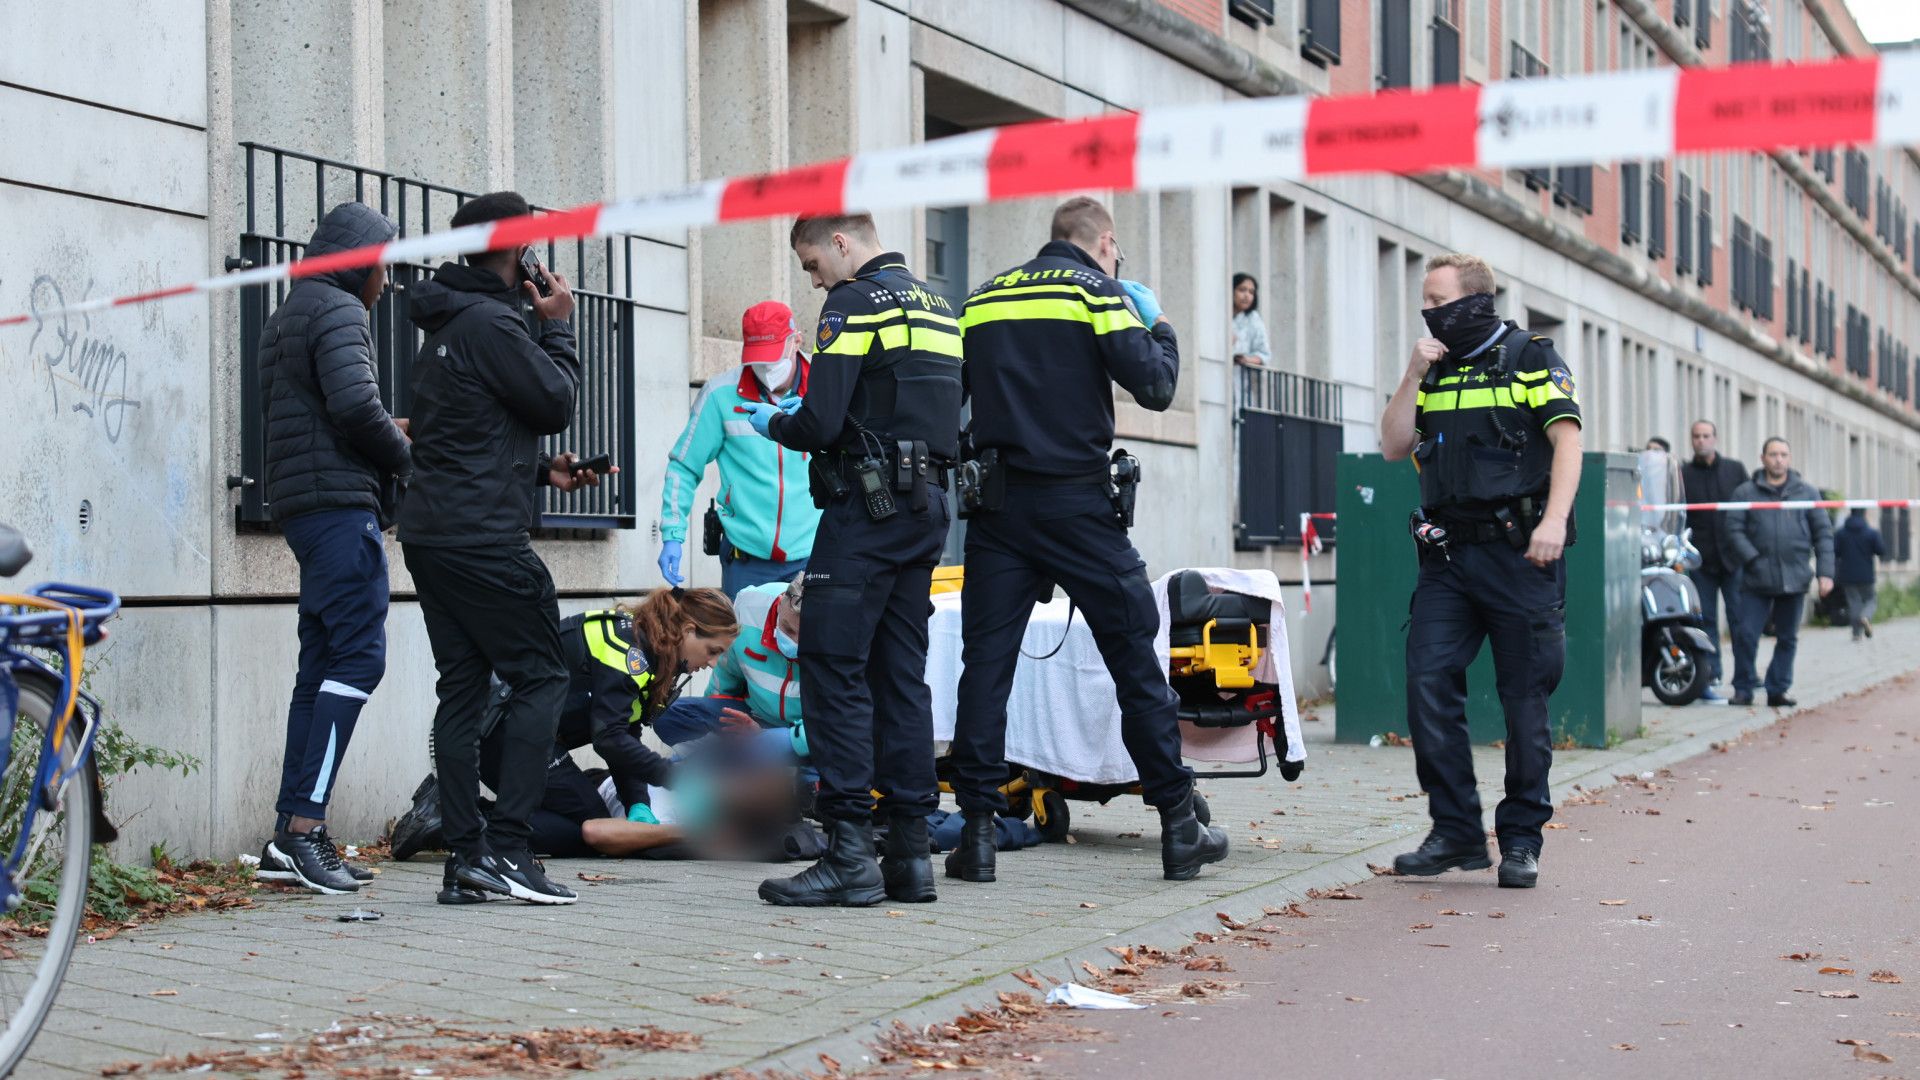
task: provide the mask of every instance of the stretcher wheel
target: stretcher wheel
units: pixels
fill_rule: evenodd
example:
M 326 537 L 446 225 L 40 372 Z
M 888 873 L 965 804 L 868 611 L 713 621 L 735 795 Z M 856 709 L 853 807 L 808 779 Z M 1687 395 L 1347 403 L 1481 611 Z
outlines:
M 1201 825 L 1208 825 L 1211 821 L 1211 814 L 1210 807 L 1206 799 L 1196 789 L 1193 793 L 1193 808 L 1197 819 Z
M 1005 816 L 1018 820 L 1024 820 L 1032 815 L 1032 798 L 1030 792 L 1022 792 L 1007 796 L 1008 809 Z
M 1043 793 L 1040 814 L 1036 816 L 1035 825 L 1044 842 L 1063 842 L 1067 836 L 1071 826 L 1071 816 L 1065 798 L 1057 792 L 1049 790 Z

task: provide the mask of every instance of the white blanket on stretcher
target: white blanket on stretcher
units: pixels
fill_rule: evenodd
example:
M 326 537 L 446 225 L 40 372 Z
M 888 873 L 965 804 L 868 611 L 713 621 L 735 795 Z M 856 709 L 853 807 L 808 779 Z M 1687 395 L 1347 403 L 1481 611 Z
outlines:
M 1067 627 L 1067 603 L 1063 598 L 1036 605 L 1009 696 L 1006 758 L 1014 763 L 1082 782 L 1109 784 L 1133 783 L 1139 778 L 1122 740 L 1115 688 L 1083 617 L 1076 616 Z M 1209 584 L 1271 601 L 1273 617 L 1268 653 L 1255 671 L 1256 679 L 1279 686 L 1289 760 L 1304 760 L 1279 585 L 1271 571 L 1200 569 Z M 958 593 L 935 596 L 926 677 L 932 692 L 936 740 L 952 739 L 961 664 L 960 598 Z M 1256 761 L 1258 733 L 1254 725 L 1212 730 L 1181 724 L 1185 756 L 1203 762 L 1238 763 Z M 1161 625 L 1155 645 L 1163 674 L 1168 660 L 1166 577 L 1153 584 Z M 1059 652 L 1047 660 L 1033 660 L 1057 647 Z

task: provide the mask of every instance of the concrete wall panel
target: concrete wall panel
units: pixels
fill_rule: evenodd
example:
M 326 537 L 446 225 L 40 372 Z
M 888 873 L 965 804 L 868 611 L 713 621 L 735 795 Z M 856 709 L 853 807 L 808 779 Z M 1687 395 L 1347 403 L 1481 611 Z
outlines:
M 206 10 L 202 0 L 121 0 L 107 18 L 98 4 L 38 4 L 19 2 L 0 4 L 0 42 L 5 42 L 5 59 L 0 64 L 0 80 L 194 126 L 207 125 Z
M 0 86 L 0 143 L 17 148 L 55 146 L 84 130 L 95 152 L 80 154 L 18 153 L 4 169 L 9 179 L 45 187 L 153 206 L 186 214 L 204 215 L 207 211 L 206 137 L 202 131 Z
M 106 722 L 120 727 L 138 741 L 200 760 L 200 768 L 186 777 L 176 772 L 141 770 L 108 781 L 107 800 L 110 817 L 121 830 L 115 854 L 124 861 L 144 860 L 152 844 L 164 842 L 175 855 L 197 855 L 208 851 L 212 838 L 212 794 L 216 781 L 212 750 L 212 730 L 210 608 L 200 607 L 128 609 L 111 624 L 109 639 L 88 651 L 86 687 L 103 702 Z
M 11 422 L 0 428 L 0 515 L 26 532 L 40 554 L 33 569 L 45 577 L 93 582 L 129 595 L 205 595 L 210 587 L 210 506 L 219 482 L 208 466 L 208 329 L 205 301 L 190 299 L 83 316 L 41 317 L 0 334 L 0 383 L 10 387 Z M 205 270 L 205 224 L 195 219 L 0 184 L 0 219 L 10 224 L 0 295 L 8 311 L 40 312 L 86 298 L 129 293 L 199 277 Z M 83 499 L 91 512 L 87 529 L 80 528 Z
M 612 6 L 612 137 L 608 151 L 611 156 L 614 191 L 622 197 L 675 188 L 697 178 L 690 175 L 688 156 L 689 132 L 687 103 L 692 94 L 688 80 L 686 0 L 624 0 Z M 686 230 L 667 230 L 659 238 L 676 243 L 685 243 Z

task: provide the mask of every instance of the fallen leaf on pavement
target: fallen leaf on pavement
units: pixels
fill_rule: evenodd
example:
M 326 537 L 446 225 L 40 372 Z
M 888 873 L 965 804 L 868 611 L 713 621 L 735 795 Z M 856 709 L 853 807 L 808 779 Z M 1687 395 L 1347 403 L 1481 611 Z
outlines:
M 1450 908 L 1446 908 L 1437 913 L 1442 916 L 1462 916 L 1466 913 Z
M 1490 912 L 1487 917 L 1494 919 L 1503 919 L 1507 917 L 1504 912 Z
M 1835 1042 L 1842 1045 L 1863 1046 L 1869 1046 L 1873 1044 L 1869 1041 L 1858 1039 L 1848 1038 L 1846 1039 L 1836 1039 Z
M 1655 917 L 1650 914 L 1641 914 L 1636 916 L 1636 919 L 1640 921 L 1646 921 L 1651 922 L 1655 921 Z
M 1345 1000 L 1357 1003 L 1365 1003 L 1369 1000 L 1363 997 L 1353 996 L 1347 996 Z
M 1045 989 L 1040 981 L 1034 977 L 1030 971 L 1022 971 L 1014 973 L 1014 977 L 1025 984 L 1036 990 L 1041 990 Z
M 1377 876 L 1400 876 L 1396 870 L 1389 866 L 1382 866 L 1377 864 L 1367 863 L 1368 867 L 1371 873 Z
M 1625 899 L 1610 899 L 1598 901 L 1603 906 L 1624 906 L 1629 902 Z
M 1210 971 L 1223 972 L 1232 970 L 1222 957 L 1214 955 L 1196 957 L 1187 961 L 1183 966 L 1186 970 L 1195 971 Z
M 717 1005 L 724 1005 L 744 1008 L 747 1007 L 733 1000 L 732 996 L 738 991 L 721 991 L 693 997 L 695 1001 L 702 1004 Z
M 1091 910 L 1098 909 L 1100 905 L 1094 902 L 1081 902 L 1080 907 L 1083 909 Z
M 1868 980 L 1873 983 L 1888 984 L 1901 984 L 1903 980 L 1890 970 L 1877 970 L 1870 973 Z
M 177 996 L 179 991 L 172 989 L 157 989 L 149 992 L 148 996 L 165 997 Z
M 885 917 L 890 918 L 901 918 L 905 917 L 905 912 L 898 910 L 887 910 L 885 913 Z
M 1097 982 L 1104 977 L 1104 973 L 1098 968 L 1088 962 L 1083 961 L 1081 964 L 1082 969 L 1088 974 L 1090 978 Z
M 1427 942 L 1429 943 L 1424 943 L 1427 947 L 1442 948 L 1450 948 L 1450 944 Z
M 1814 952 L 1796 952 L 1798 953 L 1785 954 L 1780 957 L 1780 959 L 1795 961 L 1804 961 L 1820 958 L 1821 954 Z
M 1293 918 L 1310 918 L 1312 914 L 1303 908 L 1295 901 L 1284 908 L 1265 907 L 1262 912 L 1266 915 Z
M 1854 969 L 1834 966 L 1826 966 L 1819 969 L 1819 974 L 1832 975 L 1850 976 L 1856 973 Z
M 824 1053 L 818 1055 L 820 1061 L 827 1069 L 831 1073 L 839 1073 L 842 1067 L 840 1062 Z
M 1555 830 L 1563 830 L 1569 827 L 1563 823 L 1548 823 L 1542 826 L 1544 829 Z
M 1823 998 L 1834 999 L 1855 999 L 1859 997 L 1858 993 L 1850 990 L 1844 990 L 1842 991 L 1820 991 L 1819 996 Z
M 1871 884 L 1870 880 L 1864 879 L 1849 879 L 1847 883 L 1850 884 L 1864 885 Z
M 1322 899 L 1341 900 L 1361 900 L 1365 898 L 1350 892 L 1344 889 L 1336 889 L 1324 893 Z
M 1618 1044 L 1613 1044 L 1612 1048 L 1616 1050 L 1627 1051 L 1634 1051 L 1638 1049 L 1636 1045 L 1629 1043 L 1620 1043 Z
M 1856 1046 L 1852 1055 L 1857 1060 L 1878 1063 L 1893 1063 L 1893 1058 L 1881 1052 L 1870 1050 L 1863 1046 Z
M 1219 921 L 1226 929 L 1236 931 L 1245 929 L 1247 924 L 1235 920 L 1225 912 L 1217 912 L 1216 917 Z
M 579 880 L 590 883 L 598 883 L 619 880 L 616 876 L 610 874 L 579 872 L 577 875 Z
M 1421 923 L 1412 924 L 1409 928 L 1410 931 L 1417 931 L 1434 928 L 1432 923 L 1423 922 Z

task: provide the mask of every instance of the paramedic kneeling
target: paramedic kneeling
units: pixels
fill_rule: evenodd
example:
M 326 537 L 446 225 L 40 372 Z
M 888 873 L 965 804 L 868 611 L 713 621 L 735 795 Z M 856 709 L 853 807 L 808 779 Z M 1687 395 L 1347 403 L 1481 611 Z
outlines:
M 1165 411 L 1173 401 L 1180 366 L 1176 338 L 1150 289 L 1117 277 L 1123 257 L 1106 207 L 1080 196 L 1057 207 L 1049 241 L 1032 260 L 986 282 L 965 302 L 961 322 L 975 458 L 962 470 L 973 512 L 965 542 L 965 576 L 962 595 L 963 663 L 951 760 L 956 796 L 965 816 L 961 840 L 946 862 L 947 876 L 980 883 L 995 880 L 996 815 L 1005 811 L 1007 701 L 1031 609 L 1059 583 L 1084 614 L 1117 688 L 1124 743 L 1140 775 L 1144 799 L 1161 811 L 1163 876 L 1184 881 L 1228 854 L 1225 832 L 1201 825 L 1193 812 L 1193 773 L 1182 764 L 1176 700 L 1153 644 L 1159 621 L 1143 560 L 1128 540 L 1133 474 L 1119 487 L 1110 482 L 1114 382 L 1150 411 Z
M 1548 340 L 1501 321 L 1494 311 L 1494 280 L 1488 264 L 1472 255 L 1450 254 L 1430 259 L 1424 285 L 1424 319 L 1433 337 L 1420 339 L 1383 418 L 1381 444 L 1388 461 L 1413 456 L 1420 478 L 1423 505 L 1411 522 L 1420 561 L 1406 648 L 1408 719 L 1420 784 L 1428 796 L 1433 829 L 1419 848 L 1394 860 L 1399 873 L 1425 876 L 1489 866 L 1467 730 L 1465 672 L 1486 638 L 1492 641 L 1497 687 L 1507 723 L 1505 796 L 1496 810 L 1500 887 L 1530 888 L 1536 885 L 1543 827 L 1553 814 L 1547 778 L 1552 757 L 1547 700 L 1561 678 L 1565 657 L 1563 548 L 1572 540 L 1571 511 L 1581 468 L 1581 419 L 1571 374 Z

